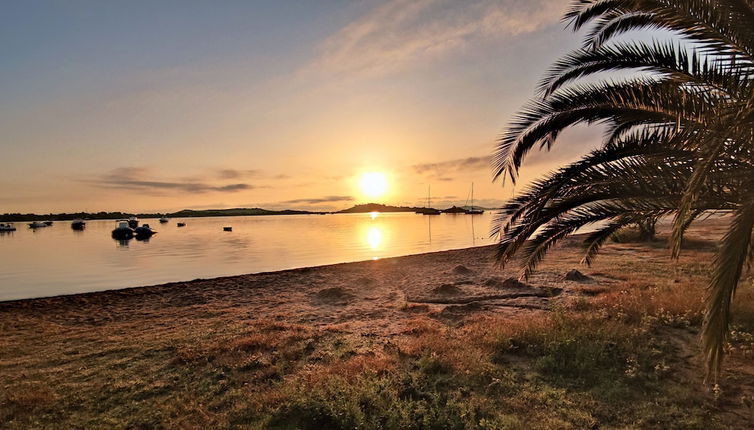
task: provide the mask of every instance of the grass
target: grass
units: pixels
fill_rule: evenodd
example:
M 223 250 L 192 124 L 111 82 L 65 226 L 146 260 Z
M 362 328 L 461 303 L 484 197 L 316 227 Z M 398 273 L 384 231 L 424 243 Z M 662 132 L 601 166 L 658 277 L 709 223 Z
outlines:
M 718 429 L 746 427 L 753 416 L 754 288 L 749 280 L 741 286 L 736 304 L 735 327 L 728 348 L 727 375 L 720 390 L 704 390 L 696 341 L 703 313 L 702 298 L 708 253 L 684 255 L 675 267 L 663 261 L 608 254 L 601 274 L 623 279 L 618 287 L 560 305 L 549 312 L 536 312 L 513 318 L 483 314 L 459 326 L 444 324 L 423 312 L 410 313 L 404 335 L 391 338 L 357 336 L 339 326 L 316 326 L 289 323 L 273 317 L 229 324 L 206 318 L 169 330 L 144 333 L 139 320 L 106 327 L 85 327 L 36 322 L 39 339 L 26 345 L 11 337 L 0 341 L 0 422 L 3 428 L 129 428 L 374 429 L 630 429 Z M 42 339 L 53 332 L 67 340 L 52 347 Z M 11 332 L 20 321 L 4 320 L 2 329 Z

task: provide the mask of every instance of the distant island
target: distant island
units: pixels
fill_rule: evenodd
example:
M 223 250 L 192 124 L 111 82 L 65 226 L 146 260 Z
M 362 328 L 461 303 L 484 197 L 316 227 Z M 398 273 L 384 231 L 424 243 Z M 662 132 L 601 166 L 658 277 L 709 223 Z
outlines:
M 337 213 L 400 212 L 409 212 L 422 213 L 435 210 L 433 208 L 419 207 L 396 206 L 374 203 L 356 205 L 350 208 L 334 212 L 293 210 L 289 209 L 281 210 L 270 210 L 259 208 L 242 208 L 198 210 L 186 209 L 171 213 L 153 213 L 101 212 L 92 213 L 86 212 L 38 214 L 30 213 L 7 213 L 0 215 L 0 222 L 40 221 L 47 220 L 57 220 L 61 221 L 79 219 L 123 219 L 131 217 L 146 218 L 158 218 L 162 217 L 175 218 L 231 216 L 257 216 L 280 215 L 319 215 Z M 472 209 L 471 205 L 459 207 L 454 206 L 441 211 L 447 213 L 459 213 L 466 209 Z M 474 209 L 488 209 L 474 205 Z

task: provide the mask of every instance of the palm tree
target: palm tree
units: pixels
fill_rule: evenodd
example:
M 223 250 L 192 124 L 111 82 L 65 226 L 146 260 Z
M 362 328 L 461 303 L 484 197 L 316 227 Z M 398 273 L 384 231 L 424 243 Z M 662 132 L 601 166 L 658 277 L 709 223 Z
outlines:
M 495 176 L 515 182 L 526 154 L 534 147 L 550 149 L 564 129 L 577 124 L 602 124 L 607 128 L 602 146 L 582 159 L 532 184 L 524 193 L 507 203 L 496 225 L 499 236 L 498 258 L 504 264 L 518 253 L 524 253 L 524 277 L 529 276 L 546 252 L 559 240 L 586 224 L 601 222 L 605 225 L 587 237 L 584 263 L 590 263 L 607 237 L 625 225 L 648 222 L 660 216 L 674 215 L 673 230 L 670 241 L 672 255 L 677 258 L 685 230 L 696 218 L 712 211 L 728 211 L 733 215 L 715 260 L 707 291 L 702 341 L 709 381 L 716 383 L 728 334 L 732 300 L 744 269 L 754 257 L 754 33 L 754 0 L 575 0 L 564 18 L 575 31 L 590 25 L 582 47 L 554 63 L 539 86 L 537 97 L 520 111 L 498 143 L 495 155 Z M 652 42 L 634 36 L 644 30 L 655 38 Z

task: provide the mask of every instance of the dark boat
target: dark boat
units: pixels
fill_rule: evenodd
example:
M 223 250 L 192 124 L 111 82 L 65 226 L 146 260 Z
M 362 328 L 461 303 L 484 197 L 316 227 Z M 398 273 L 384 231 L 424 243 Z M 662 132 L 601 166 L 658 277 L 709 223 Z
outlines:
M 469 212 L 465 209 L 460 207 L 455 206 L 451 206 L 453 207 L 443 210 L 442 212 L 450 214 L 465 214 Z
M 169 221 L 170 220 L 166 217 L 161 217 L 159 220 L 160 223 L 168 223 Z
M 128 225 L 130 224 L 128 220 L 118 221 L 118 227 L 111 232 L 112 238 L 119 240 L 125 240 L 130 239 L 134 237 L 134 230 Z
M 471 188 L 471 204 L 470 209 L 466 210 L 466 214 L 473 215 L 479 215 L 484 213 L 484 210 L 480 209 L 475 209 L 474 206 L 474 185 L 472 181 Z
M 182 222 L 178 222 L 177 225 L 177 227 L 185 227 L 186 225 L 186 223 Z
M 425 208 L 421 208 L 414 213 L 425 215 L 440 215 L 442 212 L 439 210 L 431 207 L 430 188 L 430 186 L 428 186 L 427 207 Z
M 128 226 L 129 227 L 132 229 L 134 229 L 138 227 L 138 220 L 136 217 L 132 217 L 127 220 Z
M 147 239 L 157 233 L 157 232 L 150 228 L 151 227 L 147 224 L 143 224 L 143 225 L 134 229 L 134 233 L 136 237 L 137 240 Z
M 232 231 L 232 227 L 226 226 L 227 227 L 223 227 L 223 231 L 230 232 Z
M 78 230 L 79 231 L 84 230 L 86 226 L 86 222 L 84 220 L 78 219 L 77 220 L 73 220 L 71 224 L 71 228 L 74 230 Z
M 51 226 L 53 225 L 53 221 L 44 221 L 44 224 L 47 226 Z

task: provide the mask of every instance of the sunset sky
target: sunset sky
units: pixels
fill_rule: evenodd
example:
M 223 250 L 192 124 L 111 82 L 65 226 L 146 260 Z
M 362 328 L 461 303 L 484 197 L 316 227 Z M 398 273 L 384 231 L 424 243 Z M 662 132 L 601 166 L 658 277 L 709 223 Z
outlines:
M 39 1 L 4 2 L 0 30 L 0 160 L 0 212 L 51 212 L 89 210 L 159 211 L 232 207 L 338 209 L 373 200 L 391 204 L 422 205 L 431 183 L 434 206 L 463 204 L 474 181 L 477 204 L 493 206 L 511 195 L 511 187 L 492 182 L 489 155 L 512 114 L 530 97 L 544 70 L 560 55 L 578 45 L 578 37 L 566 31 L 559 19 L 568 2 L 560 0 L 521 0 L 196 1 Z M 526 161 L 523 180 L 531 179 L 594 146 L 599 133 L 576 130 L 568 133 L 550 154 L 535 154 Z M 387 189 L 379 198 L 366 194 L 360 180 L 369 172 L 383 173 Z

